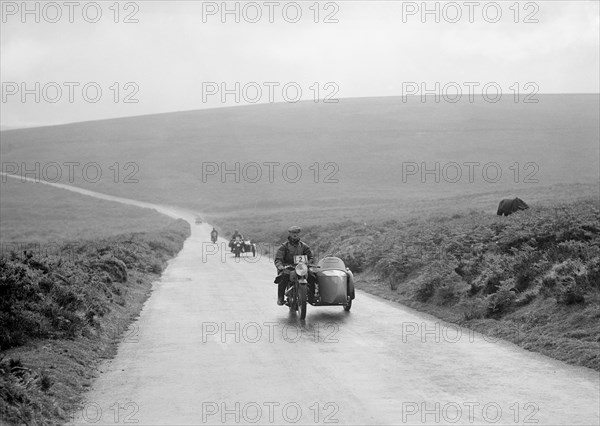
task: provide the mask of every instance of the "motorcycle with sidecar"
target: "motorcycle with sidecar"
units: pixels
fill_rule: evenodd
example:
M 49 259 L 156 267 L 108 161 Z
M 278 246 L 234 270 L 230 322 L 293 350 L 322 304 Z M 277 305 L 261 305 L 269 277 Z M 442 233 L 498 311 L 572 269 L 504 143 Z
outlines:
M 306 255 L 294 256 L 294 265 L 287 265 L 283 268 L 289 273 L 290 277 L 285 293 L 285 305 L 289 306 L 290 310 L 299 313 L 301 319 L 305 319 L 307 304 L 314 306 L 343 306 L 345 311 L 350 311 L 352 302 L 355 298 L 354 277 L 350 269 L 346 267 L 343 261 L 336 257 L 327 257 L 323 259 L 316 265 L 308 265 Z M 317 279 L 313 286 L 309 284 L 309 269 Z
M 256 244 L 249 240 L 245 240 L 239 237 L 237 237 L 229 242 L 229 246 L 236 257 L 241 257 L 241 253 L 247 253 L 251 252 L 254 258 L 256 256 L 257 248 Z
M 232 247 L 231 247 L 235 257 L 237 258 L 241 257 L 241 253 L 243 252 L 243 240 L 238 238 L 232 241 Z

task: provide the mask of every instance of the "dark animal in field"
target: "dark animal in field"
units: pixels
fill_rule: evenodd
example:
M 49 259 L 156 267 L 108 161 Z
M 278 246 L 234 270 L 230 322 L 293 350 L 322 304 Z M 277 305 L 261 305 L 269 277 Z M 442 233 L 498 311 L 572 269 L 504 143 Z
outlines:
M 519 210 L 524 210 L 530 208 L 524 201 L 519 198 L 515 198 L 513 199 L 503 199 L 499 204 L 497 212 L 497 215 L 502 216 L 502 215 L 507 216 Z

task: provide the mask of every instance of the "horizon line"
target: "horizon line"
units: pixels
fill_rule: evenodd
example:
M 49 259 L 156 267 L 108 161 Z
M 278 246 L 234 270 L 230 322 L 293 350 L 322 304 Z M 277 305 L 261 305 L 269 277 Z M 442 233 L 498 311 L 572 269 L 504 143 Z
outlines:
M 152 112 L 144 114 L 121 116 L 93 119 L 88 119 L 80 121 L 53 123 L 37 123 L 21 125 L 7 124 L 3 124 L 0 120 L 0 132 L 29 129 L 70 125 L 102 121 L 137 118 L 170 114 L 186 113 L 231 108 L 253 107 L 270 105 L 293 104 L 306 103 L 315 101 L 308 99 L 292 103 L 283 101 L 279 102 L 268 102 L 252 104 L 234 105 L 229 105 L 223 104 L 219 106 L 212 106 L 208 108 L 199 108 L 183 110 L 177 110 L 162 112 Z M 424 95 L 390 95 L 386 96 L 362 96 L 339 98 L 338 100 L 374 99 L 393 98 L 412 97 L 410 98 L 421 97 Z M 555 96 L 592 95 L 600 96 L 600 92 L 594 93 L 584 92 L 574 92 L 570 93 L 538 93 L 535 95 L 548 96 Z M 426 94 L 425 97 L 434 96 L 434 94 Z M 473 95 L 476 97 L 482 97 L 482 95 Z

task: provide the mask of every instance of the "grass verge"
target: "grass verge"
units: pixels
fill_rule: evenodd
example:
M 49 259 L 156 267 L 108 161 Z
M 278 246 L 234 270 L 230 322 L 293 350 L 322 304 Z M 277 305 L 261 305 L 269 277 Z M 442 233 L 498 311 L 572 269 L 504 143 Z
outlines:
M 81 395 L 91 384 L 97 373 L 97 367 L 102 359 L 113 357 L 119 339 L 130 337 L 129 325 L 138 315 L 152 288 L 152 282 L 157 280 L 167 261 L 179 251 L 190 232 L 189 225 L 180 219 L 159 231 L 144 233 L 132 233 L 90 241 L 71 243 L 60 251 L 60 255 L 43 255 L 35 251 L 5 253 L 0 259 L 0 350 L 0 419 L 7 424 L 60 424 L 68 421 L 80 402 Z
M 477 213 L 425 219 L 404 223 L 392 221 L 370 228 L 355 224 L 343 224 L 326 235 L 319 233 L 320 246 L 325 255 L 340 256 L 357 273 L 357 287 L 384 298 L 401 303 L 479 332 L 510 341 L 526 349 L 538 352 L 568 363 L 600 370 L 600 219 L 597 200 L 589 199 L 566 205 L 549 205 L 520 212 L 508 217 L 483 216 Z

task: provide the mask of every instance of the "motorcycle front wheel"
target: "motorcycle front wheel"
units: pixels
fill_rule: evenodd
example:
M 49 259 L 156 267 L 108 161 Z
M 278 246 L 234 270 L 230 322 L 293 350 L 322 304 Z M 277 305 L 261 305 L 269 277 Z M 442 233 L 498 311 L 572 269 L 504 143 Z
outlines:
M 304 320 L 306 316 L 307 302 L 307 286 L 305 285 L 299 285 L 298 298 L 298 310 L 300 315 L 300 319 Z
M 297 308 L 297 295 L 295 287 L 292 286 L 289 294 L 287 297 L 288 305 L 291 313 L 292 312 L 296 312 Z
M 294 312 L 296 312 L 298 308 L 297 303 L 297 299 L 296 297 L 292 295 L 289 299 L 289 306 L 290 312 L 296 313 Z

